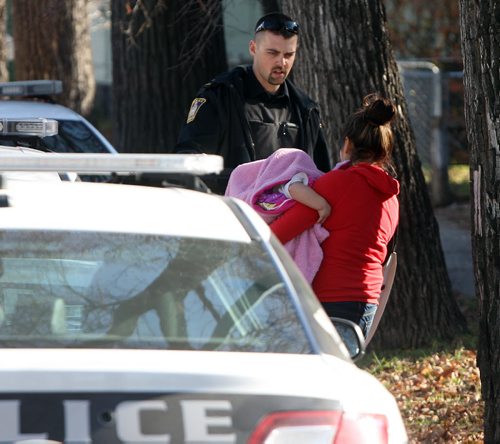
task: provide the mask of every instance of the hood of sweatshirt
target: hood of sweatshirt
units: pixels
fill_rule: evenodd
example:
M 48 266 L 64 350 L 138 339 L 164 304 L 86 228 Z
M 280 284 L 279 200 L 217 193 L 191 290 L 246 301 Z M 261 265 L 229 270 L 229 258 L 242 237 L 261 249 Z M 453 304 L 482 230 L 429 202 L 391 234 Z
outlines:
M 388 196 L 391 197 L 399 194 L 399 190 L 400 188 L 398 180 L 389 175 L 388 173 L 378 166 L 366 163 L 358 163 L 349 168 L 350 172 L 361 175 L 371 187 Z

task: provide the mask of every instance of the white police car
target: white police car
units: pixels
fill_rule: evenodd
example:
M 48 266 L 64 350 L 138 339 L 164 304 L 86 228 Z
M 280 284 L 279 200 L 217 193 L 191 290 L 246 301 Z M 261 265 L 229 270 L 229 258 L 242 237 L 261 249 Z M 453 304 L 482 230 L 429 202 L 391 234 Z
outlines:
M 132 185 L 32 180 L 18 180 L 10 171 L 137 172 L 151 174 L 189 172 L 196 174 L 216 172 L 223 168 L 220 157 L 201 155 L 5 155 L 0 156 L 3 184 L 0 194 L 0 443 L 237 443 L 260 444 L 333 443 L 407 443 L 404 425 L 394 398 L 379 381 L 354 365 L 335 329 L 286 251 L 258 215 L 242 201 L 175 187 L 160 188 Z
M 16 100 L 0 100 L 0 118 L 12 120 L 29 119 L 52 119 L 58 121 L 58 131 L 54 134 L 50 132 L 34 134 L 24 134 L 20 132 L 0 132 L 0 145 L 20 146 L 38 149 L 42 151 L 88 153 L 108 153 L 117 154 L 116 150 L 110 143 L 92 124 L 79 114 L 64 106 L 42 100 L 62 92 L 62 82 L 58 80 L 31 80 L 0 83 L 0 97 L 15 99 Z

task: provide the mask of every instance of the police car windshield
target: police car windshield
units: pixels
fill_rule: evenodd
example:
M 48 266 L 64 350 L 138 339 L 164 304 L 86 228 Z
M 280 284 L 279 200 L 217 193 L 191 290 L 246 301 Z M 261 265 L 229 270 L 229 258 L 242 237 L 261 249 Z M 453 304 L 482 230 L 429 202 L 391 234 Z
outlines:
M 291 300 L 271 260 L 257 243 L 248 244 L 193 238 L 184 238 L 137 234 L 8 230 L 0 233 L 0 256 L 2 263 L 0 274 L 0 347 L 63 347 L 172 349 L 296 353 L 311 353 L 310 346 Z
M 5 135 L 0 135 L 0 144 L 8 146 L 20 146 L 38 149 L 44 151 L 52 151 L 62 153 L 109 153 L 102 141 L 91 131 L 85 123 L 81 121 L 63 120 L 58 120 L 58 134 L 42 138 L 33 136 Z

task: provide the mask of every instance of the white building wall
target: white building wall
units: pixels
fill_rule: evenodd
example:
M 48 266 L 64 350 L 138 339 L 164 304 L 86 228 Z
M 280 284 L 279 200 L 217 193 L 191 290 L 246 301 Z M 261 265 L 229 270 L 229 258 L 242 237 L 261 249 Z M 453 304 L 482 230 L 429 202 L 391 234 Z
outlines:
M 89 14 L 91 41 L 92 54 L 96 83 L 100 84 L 109 85 L 112 81 L 112 62 L 111 39 L 111 25 L 110 0 L 92 0 L 89 4 Z
M 261 5 L 258 0 L 224 0 L 224 17 L 223 15 L 226 45 L 226 52 L 229 66 L 235 66 L 239 64 L 243 64 L 250 63 L 251 59 L 249 52 L 249 41 L 253 38 L 255 24 L 259 18 L 263 15 Z

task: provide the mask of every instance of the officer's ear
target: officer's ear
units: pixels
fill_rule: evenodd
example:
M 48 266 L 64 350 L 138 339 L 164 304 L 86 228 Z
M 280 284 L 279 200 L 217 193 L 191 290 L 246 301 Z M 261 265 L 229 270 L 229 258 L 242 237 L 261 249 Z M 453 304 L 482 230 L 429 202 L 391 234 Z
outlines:
M 250 40 L 249 45 L 249 52 L 252 57 L 255 56 L 256 50 L 256 44 L 255 40 Z

